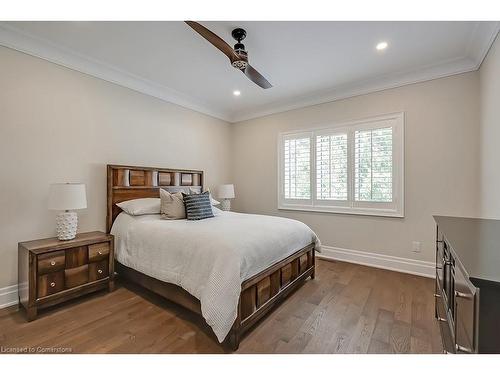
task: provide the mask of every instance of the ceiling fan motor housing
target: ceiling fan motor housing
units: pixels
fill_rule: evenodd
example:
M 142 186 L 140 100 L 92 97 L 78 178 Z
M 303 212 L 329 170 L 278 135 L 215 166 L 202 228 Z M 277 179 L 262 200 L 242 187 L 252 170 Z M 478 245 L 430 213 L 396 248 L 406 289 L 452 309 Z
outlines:
M 237 69 L 242 70 L 246 69 L 247 65 L 248 67 L 248 62 L 244 60 L 237 60 L 233 62 L 232 61 L 232 66 Z
M 244 45 L 240 45 L 243 46 L 243 49 L 238 49 L 236 48 L 236 44 L 234 51 L 235 49 L 235 53 L 239 56 L 239 59 L 232 62 L 233 67 L 237 68 L 238 69 L 245 69 L 248 64 L 248 54 L 246 50 L 244 50 Z
M 241 28 L 236 28 L 231 32 L 232 37 L 238 41 L 234 46 L 234 50 L 236 54 L 241 58 L 232 62 L 232 66 L 240 70 L 245 70 L 248 65 L 248 54 L 244 46 L 241 42 L 246 36 L 246 31 Z

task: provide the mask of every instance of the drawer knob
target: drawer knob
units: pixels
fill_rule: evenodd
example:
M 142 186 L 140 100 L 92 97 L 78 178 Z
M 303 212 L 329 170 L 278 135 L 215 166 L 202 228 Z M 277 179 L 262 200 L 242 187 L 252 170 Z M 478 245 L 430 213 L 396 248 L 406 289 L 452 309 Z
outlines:
M 55 287 L 56 283 L 55 282 L 51 282 L 50 285 L 51 287 Z
M 50 264 L 51 266 L 55 266 L 56 262 L 55 261 L 51 261 Z
M 103 271 L 100 269 L 99 268 L 97 272 L 100 274 L 102 274 Z

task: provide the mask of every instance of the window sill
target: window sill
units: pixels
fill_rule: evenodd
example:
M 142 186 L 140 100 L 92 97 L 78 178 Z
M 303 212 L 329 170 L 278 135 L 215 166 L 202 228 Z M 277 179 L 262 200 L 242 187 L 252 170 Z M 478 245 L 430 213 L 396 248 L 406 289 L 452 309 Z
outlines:
M 395 210 L 383 209 L 352 208 L 334 207 L 309 206 L 289 205 L 279 205 L 277 210 L 289 210 L 293 211 L 314 212 L 326 213 L 339 214 L 356 215 L 367 216 L 388 217 L 395 218 L 404 218 L 404 212 L 400 212 Z

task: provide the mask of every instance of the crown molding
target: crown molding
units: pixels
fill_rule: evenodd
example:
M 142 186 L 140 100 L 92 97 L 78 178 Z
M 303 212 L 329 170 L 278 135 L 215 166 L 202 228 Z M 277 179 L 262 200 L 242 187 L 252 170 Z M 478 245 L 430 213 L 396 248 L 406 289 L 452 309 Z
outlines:
M 500 22 L 478 22 L 473 32 L 469 41 L 467 49 L 466 54 L 475 61 L 476 69 L 479 69 L 482 63 L 486 57 L 500 30 Z
M 298 97 L 272 102 L 249 110 L 232 113 L 218 112 L 202 101 L 167 87 L 67 49 L 34 35 L 29 34 L 3 22 L 0 22 L 0 45 L 28 54 L 136 91 L 231 123 L 235 123 L 314 105 L 322 104 L 334 101 L 436 79 L 477 70 L 486 56 L 500 29 L 500 22 L 477 22 L 468 42 L 462 57 L 441 62 L 415 70 L 393 73 L 363 81 L 314 92 Z
M 196 99 L 165 86 L 156 83 L 97 60 L 82 55 L 55 44 L 47 40 L 25 32 L 4 23 L 0 21 L 0 45 L 37 57 L 62 66 L 130 89 L 162 100 L 171 103 L 229 122 L 229 115 L 214 110 L 202 102 Z

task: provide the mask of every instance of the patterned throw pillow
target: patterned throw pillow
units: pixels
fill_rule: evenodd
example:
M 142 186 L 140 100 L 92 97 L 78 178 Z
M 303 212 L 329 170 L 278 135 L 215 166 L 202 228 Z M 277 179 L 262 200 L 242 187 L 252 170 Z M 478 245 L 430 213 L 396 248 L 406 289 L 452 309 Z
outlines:
M 184 204 L 185 206 L 187 218 L 189 220 L 199 220 L 214 217 L 210 200 L 210 196 L 209 192 L 205 192 L 200 194 L 192 194 L 188 195 L 183 193 Z
M 214 206 L 219 205 L 220 203 L 219 201 L 215 200 L 210 192 L 210 189 L 207 189 L 206 192 L 208 192 L 210 196 L 211 205 Z M 200 192 L 190 187 L 189 190 L 189 194 L 200 194 Z

